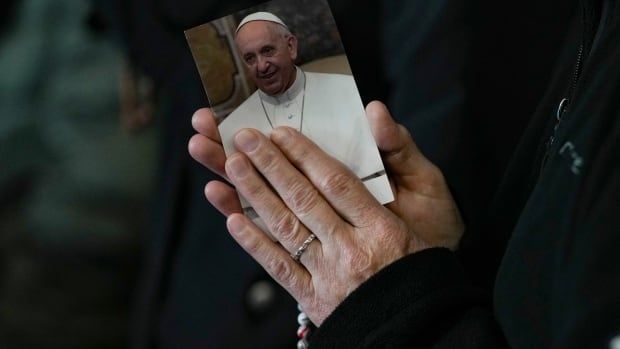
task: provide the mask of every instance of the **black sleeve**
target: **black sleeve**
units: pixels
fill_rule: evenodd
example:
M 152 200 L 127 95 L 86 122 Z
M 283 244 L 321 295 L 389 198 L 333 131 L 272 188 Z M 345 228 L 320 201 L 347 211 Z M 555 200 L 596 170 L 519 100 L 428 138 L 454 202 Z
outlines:
M 310 339 L 310 348 L 464 348 L 506 348 L 504 339 L 492 314 L 489 297 L 473 288 L 466 279 L 455 255 L 447 249 L 433 248 L 407 256 L 387 267 L 359 287 L 328 317 Z
M 564 254 L 559 262 L 554 290 L 554 310 L 553 314 L 556 348 L 607 348 L 614 349 L 620 347 L 620 221 L 618 217 L 620 210 L 620 168 L 617 155 L 620 148 L 620 122 L 616 122 L 616 132 L 614 136 L 615 145 L 603 147 L 591 167 L 591 175 L 585 186 L 584 194 L 579 203 L 574 232 L 569 239 L 560 242 L 564 248 Z

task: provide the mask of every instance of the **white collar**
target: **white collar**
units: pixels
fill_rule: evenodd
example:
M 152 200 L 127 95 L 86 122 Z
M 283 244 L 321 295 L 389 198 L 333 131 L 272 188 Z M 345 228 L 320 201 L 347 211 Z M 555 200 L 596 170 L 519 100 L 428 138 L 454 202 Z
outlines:
M 305 75 L 299 67 L 295 66 L 296 70 L 295 76 L 295 80 L 291 86 L 287 90 L 280 94 L 272 96 L 265 93 L 259 89 L 258 91 L 262 100 L 269 103 L 273 105 L 278 105 L 293 100 L 303 91 L 305 83 Z

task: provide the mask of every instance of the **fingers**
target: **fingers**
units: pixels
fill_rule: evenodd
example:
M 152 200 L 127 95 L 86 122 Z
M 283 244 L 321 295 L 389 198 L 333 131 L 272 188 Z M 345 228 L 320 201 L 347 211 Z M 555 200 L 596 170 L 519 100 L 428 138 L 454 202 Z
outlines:
M 188 144 L 188 150 L 191 156 L 198 162 L 210 170 L 226 179 L 227 177 L 224 168 L 226 157 L 222 146 L 211 139 L 200 134 L 192 136 Z
M 275 145 L 261 133 L 255 130 L 244 130 L 235 135 L 235 144 L 238 150 L 246 154 L 258 171 L 263 175 L 286 204 L 287 208 L 307 227 L 318 236 L 321 241 L 325 241 L 331 233 L 344 227 L 345 223 L 319 193 L 310 181 L 296 169 Z M 304 235 L 302 241 L 308 236 Z M 257 201 L 257 205 L 262 204 Z M 252 204 L 255 209 L 258 208 Z
M 254 168 L 246 156 L 240 153 L 237 153 L 232 155 L 226 163 L 226 170 L 240 194 L 247 200 L 269 229 L 272 234 L 289 253 L 293 253 L 301 246 L 303 242 L 311 233 L 289 209 L 267 184 L 260 175 Z M 315 262 L 323 256 L 319 248 L 313 251 L 313 258 L 306 260 L 304 264 L 310 271 L 315 270 Z M 314 249 L 320 246 L 320 243 L 316 242 L 309 246 Z
M 236 191 L 228 185 L 219 181 L 210 181 L 205 187 L 205 195 L 208 201 L 225 216 L 228 216 L 234 213 L 242 213 L 242 208 Z
M 247 252 L 283 287 L 297 300 L 302 303 L 311 298 L 314 292 L 310 274 L 304 267 L 292 259 L 289 254 L 274 242 L 269 239 L 264 232 L 257 227 L 246 217 L 240 214 L 233 214 L 227 218 L 227 227 L 232 236 L 243 249 Z
M 369 104 L 366 109 L 367 117 L 374 137 L 378 147 L 382 153 L 382 157 L 387 170 L 392 175 L 392 179 L 396 181 L 398 185 L 405 185 L 415 183 L 412 181 L 403 181 L 402 178 L 407 176 L 434 175 L 437 169 L 429 160 L 425 158 L 415 144 L 409 133 L 405 127 L 396 123 L 383 103 L 375 101 Z
M 192 117 L 192 125 L 195 130 L 199 133 L 211 139 L 217 143 L 222 144 L 214 114 L 211 109 L 207 108 L 203 108 L 196 111 Z
M 279 127 L 272 132 L 271 139 L 280 149 L 292 164 L 302 172 L 336 211 L 351 224 L 355 226 L 367 225 L 371 224 L 369 210 L 383 208 L 368 191 L 360 180 L 347 168 L 341 163 L 327 154 L 306 137 L 291 128 Z
M 192 125 L 198 133 L 191 138 L 188 144 L 188 150 L 191 156 L 198 162 L 213 172 L 227 179 L 224 169 L 224 165 L 226 158 L 217 126 L 212 111 L 206 107 L 195 112 L 192 118 Z

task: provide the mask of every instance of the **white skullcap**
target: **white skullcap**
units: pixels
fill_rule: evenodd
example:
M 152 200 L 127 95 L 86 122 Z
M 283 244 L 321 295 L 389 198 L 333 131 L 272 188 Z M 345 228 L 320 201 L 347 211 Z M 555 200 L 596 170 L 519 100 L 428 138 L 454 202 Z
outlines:
M 241 27 L 250 22 L 255 21 L 267 21 L 271 22 L 276 23 L 283 26 L 288 29 L 288 27 L 280 18 L 273 14 L 269 12 L 256 12 L 249 15 L 242 19 L 242 20 L 237 27 L 235 34 L 237 34 Z

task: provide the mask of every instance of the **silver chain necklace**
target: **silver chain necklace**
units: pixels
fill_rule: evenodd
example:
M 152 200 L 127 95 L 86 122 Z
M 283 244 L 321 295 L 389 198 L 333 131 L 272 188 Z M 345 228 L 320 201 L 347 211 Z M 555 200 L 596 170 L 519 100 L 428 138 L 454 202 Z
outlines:
M 304 114 L 306 85 L 307 81 L 306 75 L 304 71 L 300 69 L 302 73 L 304 78 L 304 82 L 302 94 L 302 99 L 301 112 L 300 121 L 299 132 L 302 133 L 303 129 L 303 122 Z M 271 129 L 274 129 L 274 126 L 266 110 L 263 100 L 259 92 L 259 94 L 258 95 L 265 116 L 270 125 Z M 274 123 L 275 121 L 275 114 L 274 116 Z

